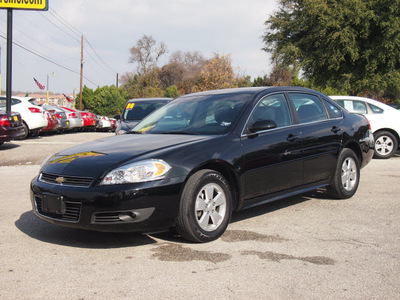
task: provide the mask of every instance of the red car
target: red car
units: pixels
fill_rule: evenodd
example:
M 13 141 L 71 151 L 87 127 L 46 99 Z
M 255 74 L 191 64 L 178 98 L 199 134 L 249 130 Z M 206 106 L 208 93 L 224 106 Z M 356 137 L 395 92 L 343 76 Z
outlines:
M 47 127 L 41 130 L 41 132 L 57 132 L 60 126 L 59 121 L 54 112 L 55 111 L 45 111 L 45 113 L 48 123 Z
M 96 117 L 93 113 L 86 111 L 80 111 L 73 109 L 65 107 L 62 107 L 62 108 L 72 112 L 80 112 L 82 118 L 84 122 L 83 126 L 83 130 L 92 131 L 96 130 L 95 129 L 96 123 Z
M 22 119 L 19 113 L 15 112 L 7 113 L 3 110 L 0 110 L 0 146 L 5 142 L 11 141 L 13 139 L 24 135 L 25 131 L 24 132 L 24 127 L 22 124 Z

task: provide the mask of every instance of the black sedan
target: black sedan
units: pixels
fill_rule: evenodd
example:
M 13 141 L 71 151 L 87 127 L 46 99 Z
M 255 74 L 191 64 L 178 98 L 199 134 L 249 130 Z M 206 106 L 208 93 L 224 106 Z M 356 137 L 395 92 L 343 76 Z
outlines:
M 8 113 L 4 110 L 0 109 L 0 147 L 4 142 L 8 142 L 24 135 L 24 128 L 20 114 L 16 112 L 8 112 Z
M 99 140 L 70 148 L 53 155 L 42 165 L 39 175 L 31 181 L 31 200 L 35 214 L 42 219 L 57 225 L 101 231 L 139 231 L 145 233 L 159 232 L 174 227 L 184 238 L 197 242 L 207 242 L 218 238 L 226 230 L 233 211 L 326 187 L 333 197 L 344 199 L 354 195 L 359 185 L 360 171 L 372 158 L 374 142 L 368 121 L 363 115 L 350 114 L 327 97 L 313 90 L 290 87 L 262 87 L 219 90 L 186 95 L 172 101 L 144 119 L 127 134 Z

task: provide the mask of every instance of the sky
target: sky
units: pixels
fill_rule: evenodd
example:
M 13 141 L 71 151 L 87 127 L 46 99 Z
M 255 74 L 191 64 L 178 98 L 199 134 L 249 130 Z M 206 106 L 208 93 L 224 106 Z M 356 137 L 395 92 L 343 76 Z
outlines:
M 117 0 L 49 0 L 49 11 L 13 10 L 12 87 L 13 91 L 28 92 L 32 93 L 40 91 L 33 79 L 34 77 L 52 93 L 64 93 L 70 95 L 79 93 L 80 79 L 81 35 L 84 41 L 83 62 L 83 84 L 92 89 L 117 84 L 117 78 L 128 72 L 134 72 L 137 67 L 129 62 L 130 50 L 143 35 L 150 35 L 158 42 L 165 42 L 169 52 L 158 61 L 160 67 L 168 63 L 169 56 L 176 51 L 199 51 L 205 58 L 210 58 L 216 53 L 220 55 L 230 55 L 235 73 L 248 75 L 253 78 L 270 74 L 272 68 L 269 54 L 261 50 L 263 46 L 262 37 L 265 31 L 264 23 L 277 8 L 277 0 Z M 7 9 L 0 9 L 1 82 L 3 94 L 6 88 L 7 26 Z

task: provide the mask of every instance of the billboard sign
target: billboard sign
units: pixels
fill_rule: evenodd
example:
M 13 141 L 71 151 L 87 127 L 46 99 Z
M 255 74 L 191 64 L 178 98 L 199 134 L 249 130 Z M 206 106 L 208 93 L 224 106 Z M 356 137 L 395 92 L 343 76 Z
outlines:
M 14 9 L 33 10 L 48 10 L 48 1 L 50 0 L 0 0 L 0 9 Z

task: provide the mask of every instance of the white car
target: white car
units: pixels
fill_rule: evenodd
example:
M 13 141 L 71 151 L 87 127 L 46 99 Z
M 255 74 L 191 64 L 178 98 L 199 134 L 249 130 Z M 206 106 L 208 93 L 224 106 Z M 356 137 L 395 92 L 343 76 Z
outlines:
M 48 121 L 46 117 L 45 110 L 35 102 L 35 98 L 29 97 L 16 97 L 12 96 L 11 99 L 11 111 L 19 112 L 22 118 L 25 134 L 19 138 L 23 139 L 26 138 L 28 135 L 35 136 L 39 134 L 40 130 L 48 126 Z M 6 97 L 0 97 L 0 107 L 6 107 Z
M 100 131 L 110 131 L 111 129 L 111 122 L 109 118 L 105 116 L 98 116 L 97 130 Z
M 363 97 L 349 96 L 330 96 L 333 100 L 350 112 L 364 114 L 370 122 L 372 132 L 373 132 L 375 140 L 375 158 L 390 158 L 397 152 L 400 142 L 400 111 L 390 106 L 378 101 Z

